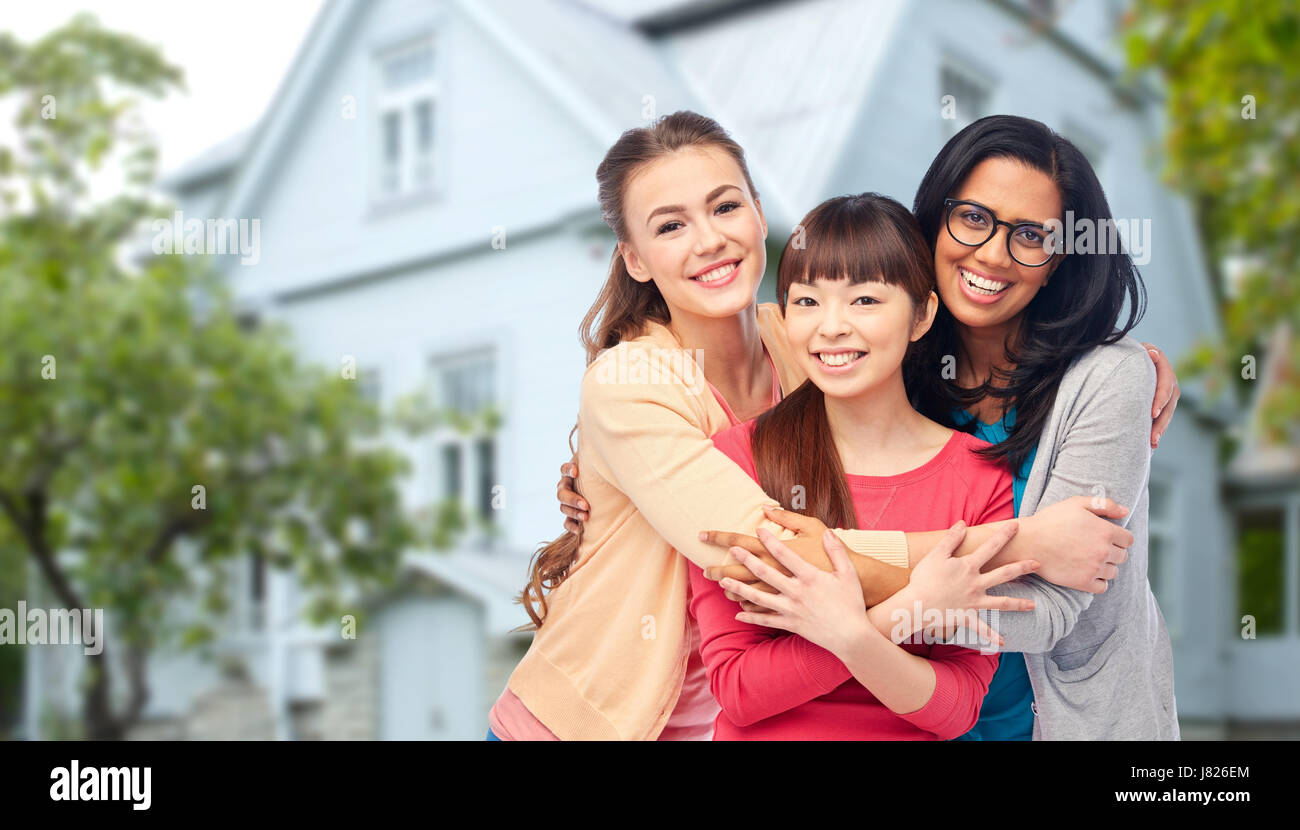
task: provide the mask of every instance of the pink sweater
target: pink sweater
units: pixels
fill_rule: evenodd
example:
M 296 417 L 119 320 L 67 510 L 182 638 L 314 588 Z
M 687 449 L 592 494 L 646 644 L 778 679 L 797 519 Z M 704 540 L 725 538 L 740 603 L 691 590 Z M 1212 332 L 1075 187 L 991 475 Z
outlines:
M 690 565 L 692 588 L 691 613 L 701 628 L 703 657 L 713 695 L 722 707 L 715 724 L 715 740 L 869 740 L 892 739 L 931 740 L 955 738 L 973 727 L 998 659 L 964 647 L 905 643 L 899 647 L 930 660 L 936 676 L 936 688 L 929 702 L 917 711 L 897 715 L 866 689 L 832 653 L 794 634 L 736 621 L 737 604 L 726 598 L 720 584 L 706 579 L 700 566 Z M 887 477 L 847 476 L 859 529 L 885 527 L 907 531 L 944 529 L 961 518 L 971 525 L 1013 518 L 1012 476 L 1004 465 L 979 458 L 973 451 L 987 444 L 967 434 L 956 431 L 937 456 L 915 470 Z M 758 481 L 750 444 L 753 421 L 715 434 L 713 443 Z

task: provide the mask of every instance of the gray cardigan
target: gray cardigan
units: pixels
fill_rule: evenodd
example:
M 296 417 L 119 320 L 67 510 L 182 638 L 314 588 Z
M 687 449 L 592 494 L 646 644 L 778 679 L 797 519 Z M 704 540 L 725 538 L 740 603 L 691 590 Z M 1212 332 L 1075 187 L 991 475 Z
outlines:
M 988 593 L 1032 598 L 1036 607 L 1032 612 L 980 612 L 1005 639 L 1004 651 L 1023 652 L 1035 698 L 1034 740 L 1178 740 L 1171 645 L 1165 622 L 1148 583 L 1148 496 L 1150 408 L 1154 396 L 1155 369 L 1142 345 L 1127 337 L 1114 344 L 1094 348 L 1077 359 L 1064 376 L 1040 440 L 1019 509 L 1022 517 L 1075 495 L 1104 496 L 1132 509 L 1121 523 L 1136 537 L 1127 559 L 1105 593 L 1093 594 L 1060 587 L 1031 574 Z

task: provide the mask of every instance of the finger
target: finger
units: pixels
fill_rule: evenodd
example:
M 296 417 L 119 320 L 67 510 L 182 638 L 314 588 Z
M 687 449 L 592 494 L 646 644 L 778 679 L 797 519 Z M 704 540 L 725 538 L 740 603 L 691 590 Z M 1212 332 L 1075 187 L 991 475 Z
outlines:
M 1105 593 L 1109 587 L 1109 583 L 1105 580 L 1101 579 L 1095 579 L 1093 583 L 1095 589 L 1091 592 L 1098 594 Z
M 1167 358 L 1160 349 L 1152 344 L 1143 343 L 1156 368 L 1157 374 L 1157 382 L 1152 409 L 1152 419 L 1156 418 L 1161 414 L 1161 410 L 1171 397 L 1173 388 L 1176 382 L 1176 376 Z
M 1076 498 L 1084 499 L 1086 508 L 1091 512 L 1103 518 L 1122 518 L 1128 514 L 1129 510 L 1108 498 L 1098 500 L 1094 497 L 1080 496 Z
M 735 617 L 737 621 L 761 626 L 781 629 L 794 633 L 792 623 L 780 615 L 772 613 L 739 612 Z
M 996 630 L 991 627 L 981 618 L 977 620 L 977 634 L 983 639 L 1000 647 L 1005 645 L 1005 640 Z
M 1111 555 L 1107 560 L 1108 563 L 1116 565 L 1122 564 L 1127 560 L 1129 553 L 1128 548 L 1113 546 L 1114 550 Z
M 1116 526 L 1112 532 L 1110 541 L 1112 545 L 1116 547 L 1129 548 L 1133 545 L 1135 538 L 1132 532 L 1124 528 Z
M 566 531 L 576 534 L 581 528 L 581 523 L 571 518 L 565 520 L 564 525 Z
M 971 553 L 973 563 L 981 568 L 991 560 L 1018 532 L 1019 526 L 1018 522 L 1011 521 L 997 528 L 994 534 Z
M 741 600 L 740 604 L 743 610 L 754 613 L 771 613 L 768 610 L 747 601 Z
M 564 515 L 579 522 L 585 521 L 589 518 L 589 514 L 581 510 L 562 504 L 561 506 L 561 510 Z
M 766 549 L 778 563 L 786 568 L 794 577 L 804 577 L 821 570 L 806 561 L 792 550 L 773 534 L 761 527 L 757 532 Z M 756 571 L 756 575 L 763 576 Z
M 778 593 L 769 593 L 756 589 L 752 586 L 733 581 L 724 580 L 720 583 L 724 589 L 738 596 L 742 599 L 771 610 L 781 612 L 788 612 L 792 606 L 788 598 Z
M 976 608 L 1003 611 L 1030 611 L 1034 609 L 1035 605 L 1034 601 L 1027 598 L 987 595 L 976 603 Z
M 1012 581 L 1019 577 L 1032 572 L 1038 568 L 1040 564 L 1035 560 L 1022 560 L 996 568 L 989 572 L 982 575 L 978 585 L 981 589 L 986 590 L 990 587 Z
M 760 581 L 746 566 L 736 564 L 721 566 L 713 566 L 704 570 L 705 577 L 714 581 L 719 581 L 723 578 L 729 578 L 748 583 L 754 583 Z
M 754 554 L 761 554 L 766 551 L 762 544 L 756 537 L 738 533 L 709 530 L 700 532 L 699 537 L 701 541 L 711 545 L 728 548 L 733 547 L 740 547 Z
M 1104 564 L 1099 573 L 1099 577 L 1108 581 L 1116 578 L 1118 573 L 1118 568 L 1111 564 Z
M 820 523 L 814 518 L 778 507 L 773 507 L 764 505 L 764 512 L 767 518 L 788 529 L 796 532 L 806 534 L 816 529 Z
M 964 521 L 960 520 L 951 526 L 940 541 L 926 553 L 926 556 L 937 556 L 941 558 L 947 558 L 952 556 L 965 538 L 967 527 Z
M 1163 407 L 1153 426 L 1153 448 L 1158 445 L 1159 441 L 1171 423 L 1181 394 L 1180 386 L 1175 383 L 1173 391 L 1169 400 Z
M 823 534 L 822 544 L 832 564 L 835 574 L 852 575 L 856 580 L 856 573 L 850 560 L 847 551 L 840 540 L 831 530 L 827 529 Z
M 745 566 L 757 577 L 783 593 L 789 593 L 792 585 L 789 578 L 764 562 L 758 557 L 741 548 L 734 547 L 729 549 L 729 553 Z

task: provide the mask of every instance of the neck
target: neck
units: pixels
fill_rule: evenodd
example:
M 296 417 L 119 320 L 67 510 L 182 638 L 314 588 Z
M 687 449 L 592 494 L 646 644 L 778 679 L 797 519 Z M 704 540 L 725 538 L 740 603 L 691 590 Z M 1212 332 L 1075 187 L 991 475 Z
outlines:
M 958 324 L 958 331 L 964 360 L 959 363 L 957 374 L 958 385 L 966 388 L 977 386 L 993 378 L 994 369 L 1006 371 L 1014 368 L 1014 364 L 1006 359 L 1007 346 L 1013 345 L 1019 332 L 1020 321 L 1018 317 L 997 326 L 974 328 Z
M 705 318 L 672 309 L 670 327 L 683 348 L 693 355 L 701 355 L 699 362 L 705 377 L 723 396 L 737 413 L 752 399 L 770 393 L 770 371 L 767 367 L 756 315 L 756 303 L 752 303 L 737 314 L 723 318 Z
M 920 447 L 933 444 L 936 429 L 946 432 L 913 409 L 906 396 L 902 375 L 901 371 L 894 373 L 880 385 L 852 398 L 825 397 L 826 414 L 834 441 L 846 474 L 887 475 L 898 471 L 899 460 L 907 458 Z

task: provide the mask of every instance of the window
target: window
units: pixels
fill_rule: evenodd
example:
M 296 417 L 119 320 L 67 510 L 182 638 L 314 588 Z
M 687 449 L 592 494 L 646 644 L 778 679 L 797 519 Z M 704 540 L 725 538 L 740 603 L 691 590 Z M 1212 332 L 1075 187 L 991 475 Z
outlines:
M 436 151 L 436 116 L 439 91 L 435 69 L 435 54 L 433 37 L 425 37 L 381 53 L 377 60 L 377 160 L 376 199 L 383 200 L 427 190 L 435 186 L 437 178 Z
M 442 521 L 463 529 L 463 539 L 468 543 L 486 547 L 496 528 L 494 497 L 498 482 L 497 457 L 497 422 L 496 361 L 493 351 L 484 350 L 438 357 L 433 363 L 434 404 L 444 416 L 433 436 L 434 490 L 430 495 L 438 508 L 435 512 Z
M 989 113 L 991 94 L 991 84 L 976 73 L 964 67 L 951 64 L 943 67 L 940 74 L 940 97 L 943 116 L 948 127 L 950 136 Z
M 1178 519 L 1175 502 L 1176 490 L 1170 478 L 1160 475 L 1153 471 L 1148 486 L 1149 503 L 1148 520 L 1148 580 L 1155 595 L 1172 636 L 1176 636 L 1179 625 L 1179 598 L 1181 590 L 1181 580 L 1177 568 L 1177 537 Z
M 1237 574 L 1238 620 L 1247 615 L 1254 617 L 1256 636 L 1280 635 L 1285 632 L 1286 595 L 1284 587 L 1287 583 L 1286 540 L 1286 516 L 1282 506 L 1260 506 L 1241 509 L 1237 515 Z

